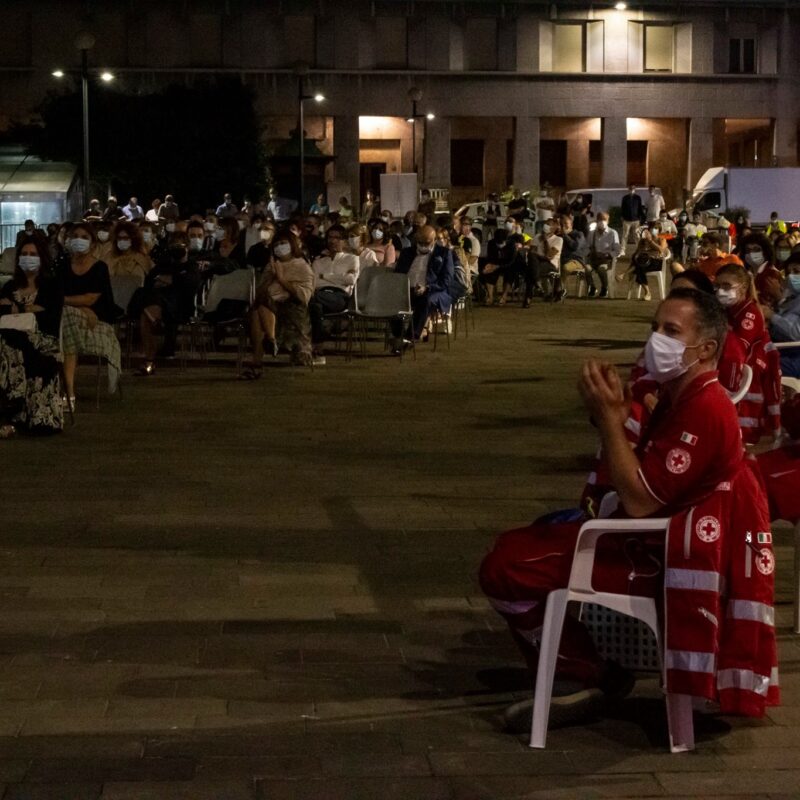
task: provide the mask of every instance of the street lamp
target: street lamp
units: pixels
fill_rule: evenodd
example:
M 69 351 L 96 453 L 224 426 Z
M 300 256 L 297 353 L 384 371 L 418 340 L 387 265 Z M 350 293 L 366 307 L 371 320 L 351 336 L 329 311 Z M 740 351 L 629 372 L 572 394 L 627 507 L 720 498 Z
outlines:
M 304 104 L 306 100 L 313 100 L 318 103 L 324 102 L 325 97 L 322 93 L 316 92 L 310 95 L 304 91 L 305 78 L 309 72 L 309 68 L 307 64 L 297 64 L 296 71 L 298 78 L 298 96 L 299 122 L 299 206 L 301 213 L 304 213 L 305 206 L 304 199 L 304 164 L 305 160 L 304 143 Z
M 82 165 L 83 198 L 84 208 L 88 207 L 89 199 L 90 165 L 89 136 L 89 105 L 88 86 L 90 74 L 88 64 L 88 53 L 95 46 L 96 40 L 95 36 L 89 31 L 79 31 L 74 40 L 75 47 L 81 52 L 81 67 L 82 123 L 83 156 Z M 100 80 L 106 83 L 110 83 L 115 79 L 115 75 L 107 69 L 99 74 Z M 59 80 L 65 76 L 65 70 L 57 69 L 50 74 Z

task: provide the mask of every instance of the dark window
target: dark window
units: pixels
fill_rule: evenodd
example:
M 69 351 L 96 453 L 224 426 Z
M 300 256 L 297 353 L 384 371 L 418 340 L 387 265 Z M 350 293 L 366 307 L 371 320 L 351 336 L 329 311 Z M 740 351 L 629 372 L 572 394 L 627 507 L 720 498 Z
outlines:
M 735 74 L 755 74 L 756 70 L 755 47 L 755 39 L 749 38 L 742 39 L 737 38 L 729 40 L 729 72 Z
M 721 193 L 717 192 L 710 192 L 705 194 L 699 199 L 695 205 L 695 210 L 701 212 L 720 208 L 721 202 Z
M 540 140 L 540 180 L 541 184 L 548 183 L 553 186 L 566 187 L 567 145 L 567 140 L 544 140 Z
M 458 187 L 475 187 L 484 185 L 484 152 L 485 142 L 481 139 L 452 139 L 451 144 L 451 185 Z
M 627 141 L 627 184 L 645 185 L 648 183 L 647 168 L 648 141 Z

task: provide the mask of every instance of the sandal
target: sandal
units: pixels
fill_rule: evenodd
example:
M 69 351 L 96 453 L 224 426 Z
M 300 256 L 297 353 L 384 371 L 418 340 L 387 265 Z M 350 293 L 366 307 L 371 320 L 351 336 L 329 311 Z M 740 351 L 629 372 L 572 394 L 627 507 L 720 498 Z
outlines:
M 5 439 L 10 439 L 16 435 L 16 429 L 14 425 L 10 424 L 5 424 L 0 427 L 0 440 Z

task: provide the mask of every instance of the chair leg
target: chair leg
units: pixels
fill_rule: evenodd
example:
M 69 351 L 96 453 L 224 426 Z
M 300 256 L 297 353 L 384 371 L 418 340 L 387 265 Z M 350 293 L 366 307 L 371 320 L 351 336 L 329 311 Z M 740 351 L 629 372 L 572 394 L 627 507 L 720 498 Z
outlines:
M 668 723 L 669 729 L 670 749 L 672 753 L 685 752 L 693 750 L 695 746 L 694 737 L 692 697 L 688 695 L 667 693 L 666 698 Z
M 661 270 L 658 274 L 658 281 L 661 295 L 660 298 L 663 302 L 666 296 L 665 275 L 666 265 L 664 265 Z
M 545 749 L 553 682 L 557 658 L 567 606 L 567 589 L 550 591 L 547 599 L 541 641 L 535 689 L 531 733 L 530 748 Z

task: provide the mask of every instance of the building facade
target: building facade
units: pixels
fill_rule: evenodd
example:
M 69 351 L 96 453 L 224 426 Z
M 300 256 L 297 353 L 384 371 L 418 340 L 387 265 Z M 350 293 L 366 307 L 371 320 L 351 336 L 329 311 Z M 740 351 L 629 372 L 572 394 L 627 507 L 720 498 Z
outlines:
M 328 176 L 334 187 L 358 201 L 367 188 L 376 188 L 379 173 L 419 171 L 421 184 L 449 192 L 452 207 L 513 184 L 531 190 L 546 182 L 558 188 L 621 187 L 630 182 L 659 184 L 671 204 L 710 166 L 797 166 L 800 71 L 791 49 L 800 36 L 800 3 L 783 0 L 697 0 L 693 2 L 601 2 L 522 0 L 499 2 L 392 0 L 173 0 L 107 3 L 103 0 L 3 0 L 4 37 L 0 37 L 0 127 L 27 119 L 54 82 L 53 69 L 75 69 L 81 61 L 74 36 L 87 28 L 97 37 L 89 58 L 92 67 L 113 69 L 123 90 L 147 93 L 169 84 L 215 75 L 235 75 L 254 87 L 268 144 L 283 142 L 297 124 L 299 74 L 306 94 L 323 93 L 324 102 L 305 101 L 305 129 L 323 152 L 337 156 Z

